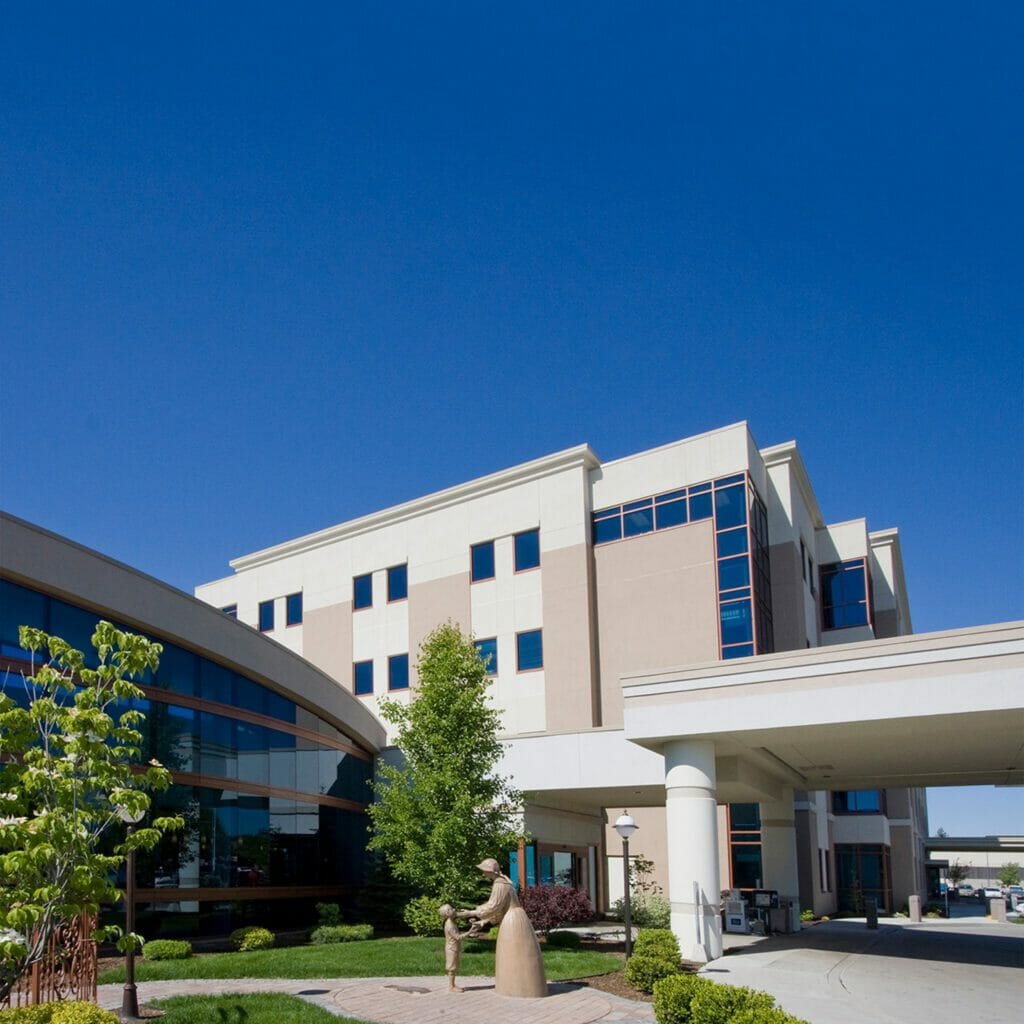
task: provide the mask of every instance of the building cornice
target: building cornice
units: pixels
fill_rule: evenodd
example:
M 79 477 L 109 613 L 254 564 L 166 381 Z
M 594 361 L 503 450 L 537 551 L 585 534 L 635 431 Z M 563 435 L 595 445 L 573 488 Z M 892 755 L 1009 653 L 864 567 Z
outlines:
M 825 526 L 819 505 L 810 482 L 802 457 L 795 439 L 759 450 L 767 469 L 779 465 L 788 464 L 800 490 L 805 504 L 811 515 L 813 529 L 819 529 Z
M 264 565 L 282 558 L 309 551 L 432 512 L 440 510 L 480 497 L 576 468 L 586 471 L 600 467 L 600 461 L 587 444 L 568 449 L 427 495 L 423 497 L 272 546 L 231 560 L 229 564 L 236 573 Z

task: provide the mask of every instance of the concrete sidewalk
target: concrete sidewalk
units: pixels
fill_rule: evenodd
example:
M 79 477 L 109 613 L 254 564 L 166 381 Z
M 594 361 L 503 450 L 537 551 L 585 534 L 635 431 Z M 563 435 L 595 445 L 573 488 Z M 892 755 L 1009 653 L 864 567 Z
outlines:
M 726 956 L 712 963 L 701 973 L 714 980 L 769 991 L 786 1011 L 815 1024 L 965 1024 L 1014 1024 L 1024 1019 L 1024 926 L 998 923 L 978 917 L 959 920 L 931 920 L 915 924 L 899 919 L 885 919 L 876 932 L 867 929 L 863 920 L 848 919 L 820 924 L 793 935 L 774 937 L 734 947 Z
M 183 980 L 138 983 L 139 1005 L 176 995 L 210 995 L 275 992 L 295 995 L 339 1015 L 382 1024 L 573 1024 L 654 1024 L 652 1005 L 629 1000 L 570 983 L 549 983 L 549 996 L 542 999 L 519 999 L 496 995 L 493 978 L 460 978 L 463 994 L 447 992 L 447 978 L 434 976 L 423 978 L 323 979 L 286 980 L 275 979 Z M 101 1006 L 117 1011 L 121 1008 L 122 985 L 100 985 L 98 999 Z

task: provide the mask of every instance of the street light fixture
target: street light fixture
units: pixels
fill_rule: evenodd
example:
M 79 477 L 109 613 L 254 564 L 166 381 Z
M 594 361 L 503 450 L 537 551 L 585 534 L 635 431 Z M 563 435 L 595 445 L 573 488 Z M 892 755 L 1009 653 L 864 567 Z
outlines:
M 625 951 L 626 960 L 630 958 L 632 950 L 631 923 L 629 852 L 629 840 L 639 827 L 625 809 L 623 813 L 616 821 L 614 827 L 623 842 L 624 903 Z
M 135 980 L 134 964 L 135 956 L 134 940 L 129 938 L 126 953 L 126 980 L 124 985 L 121 1015 L 122 1019 L 138 1019 L 140 1015 Z M 125 930 L 126 936 L 133 936 L 135 928 L 135 857 L 133 848 L 129 848 L 126 857 Z M 126 824 L 126 840 L 130 840 L 135 826 L 144 816 L 144 809 L 134 812 L 125 807 L 117 807 L 117 814 Z

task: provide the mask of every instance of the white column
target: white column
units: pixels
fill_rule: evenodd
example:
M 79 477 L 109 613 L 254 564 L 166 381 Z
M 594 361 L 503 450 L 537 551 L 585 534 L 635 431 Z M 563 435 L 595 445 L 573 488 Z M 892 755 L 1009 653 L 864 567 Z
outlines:
M 780 799 L 772 802 L 763 802 L 760 806 L 761 820 L 763 888 L 776 890 L 782 896 L 791 898 L 794 902 L 793 921 L 799 921 L 799 884 L 794 801 L 792 789 L 783 789 Z M 794 923 L 792 927 L 800 927 Z
M 678 740 L 667 744 L 664 750 L 666 770 L 666 816 L 670 899 L 672 929 L 678 938 L 683 958 L 704 963 L 722 956 L 716 796 L 715 746 L 711 740 Z

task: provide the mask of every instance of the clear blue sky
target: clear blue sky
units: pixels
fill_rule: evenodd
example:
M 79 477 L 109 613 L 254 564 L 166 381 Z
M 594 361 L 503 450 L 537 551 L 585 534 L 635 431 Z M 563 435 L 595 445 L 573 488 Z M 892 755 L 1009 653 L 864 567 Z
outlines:
M 585 440 L 605 460 L 745 418 L 762 446 L 797 438 L 827 520 L 866 516 L 872 528 L 900 526 L 915 627 L 918 632 L 1022 617 L 1022 330 L 1024 326 L 1021 6 L 946 4 L 426 4 L 82 4 L 8 2 L 0 13 L 0 330 L 2 369 L 0 496 L 4 508 L 185 588 L 226 573 L 230 557 Z M 957 815 L 992 807 L 969 826 L 933 802 L 932 823 L 953 831 L 1024 830 L 1024 794 L 972 791 Z

